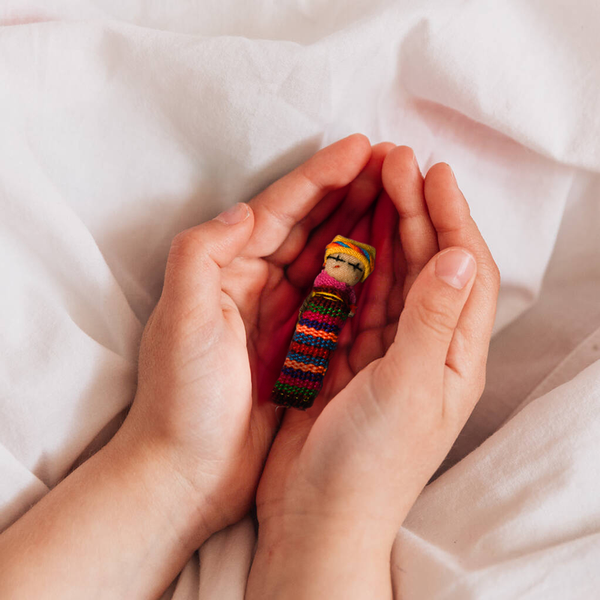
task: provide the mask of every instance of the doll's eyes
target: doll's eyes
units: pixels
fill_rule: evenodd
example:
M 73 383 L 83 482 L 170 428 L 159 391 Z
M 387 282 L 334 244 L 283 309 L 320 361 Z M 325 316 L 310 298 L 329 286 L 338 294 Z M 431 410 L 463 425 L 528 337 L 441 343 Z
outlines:
M 331 259 L 340 262 L 346 263 L 350 265 L 355 271 L 359 270 L 358 271 L 362 272 L 363 270 L 359 263 L 351 263 L 336 256 L 329 256 L 328 259 Z

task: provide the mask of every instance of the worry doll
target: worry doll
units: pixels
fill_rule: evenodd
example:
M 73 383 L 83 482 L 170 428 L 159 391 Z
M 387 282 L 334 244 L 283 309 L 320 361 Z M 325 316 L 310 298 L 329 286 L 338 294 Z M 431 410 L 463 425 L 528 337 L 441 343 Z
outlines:
M 337 235 L 326 247 L 323 268 L 314 281 L 313 289 L 302 305 L 294 334 L 280 375 L 274 387 L 271 398 L 275 404 L 304 410 L 310 407 L 321 389 L 324 377 L 327 370 L 331 353 L 336 349 L 340 332 L 347 318 L 354 316 L 356 308 L 356 297 L 353 286 L 364 281 L 374 269 L 375 250 L 372 246 Z

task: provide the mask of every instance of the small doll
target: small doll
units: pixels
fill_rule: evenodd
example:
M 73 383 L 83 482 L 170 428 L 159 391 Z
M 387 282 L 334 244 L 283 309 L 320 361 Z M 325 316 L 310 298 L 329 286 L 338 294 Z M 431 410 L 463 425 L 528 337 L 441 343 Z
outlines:
M 353 286 L 367 278 L 374 268 L 375 250 L 372 246 L 337 235 L 331 243 L 326 246 L 323 269 L 315 279 L 312 291 L 302 305 L 296 327 L 284 365 L 272 393 L 271 399 L 275 404 L 304 410 L 310 407 L 321 389 L 331 353 L 336 349 L 339 334 L 347 318 L 354 316 L 356 308 L 356 297 Z

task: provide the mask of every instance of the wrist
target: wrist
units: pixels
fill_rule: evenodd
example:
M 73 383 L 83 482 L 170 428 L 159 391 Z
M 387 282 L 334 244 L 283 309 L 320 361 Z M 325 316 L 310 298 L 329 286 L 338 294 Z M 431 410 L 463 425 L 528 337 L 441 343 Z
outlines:
M 210 514 L 209 507 L 200 490 L 175 467 L 176 457 L 173 451 L 166 445 L 138 434 L 127 420 L 111 441 L 103 450 L 112 466 L 118 468 L 133 484 L 143 488 L 145 500 L 152 511 L 156 513 L 157 520 L 165 520 L 168 524 L 166 529 L 176 542 L 191 554 L 219 528 Z
M 321 516 L 299 515 L 294 517 L 270 518 L 267 523 L 259 523 L 258 544 L 248 584 L 248 598 L 307 598 L 322 597 L 327 589 L 327 597 L 333 599 L 342 598 L 346 599 L 372 597 L 391 599 L 390 557 L 394 535 L 380 529 L 371 522 L 354 519 L 325 518 Z

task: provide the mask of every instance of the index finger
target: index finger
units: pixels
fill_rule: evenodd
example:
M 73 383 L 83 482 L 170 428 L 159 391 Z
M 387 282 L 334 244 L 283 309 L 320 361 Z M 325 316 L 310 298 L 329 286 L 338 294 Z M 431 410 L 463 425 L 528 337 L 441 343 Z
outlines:
M 263 257 L 274 253 L 285 240 L 296 223 L 306 216 L 315 205 L 329 192 L 346 186 L 358 175 L 368 162 L 371 155 L 371 145 L 367 137 L 361 134 L 353 134 L 322 149 L 304 163 L 271 185 L 250 201 L 255 217 L 255 224 L 252 236 L 243 254 L 247 256 Z
M 471 215 L 468 204 L 457 184 L 451 168 L 446 163 L 440 163 L 433 166 L 426 175 L 424 191 L 430 218 L 437 232 L 440 250 L 453 246 L 460 246 L 470 250 L 478 263 L 477 275 L 470 295 L 462 312 L 447 358 L 446 365 L 472 383 L 485 381 L 485 370 L 491 334 L 494 322 L 500 281 L 499 271 L 489 249 Z

